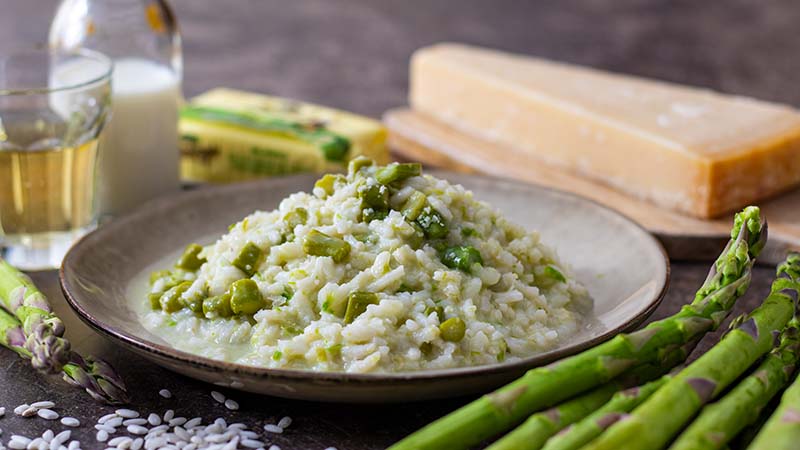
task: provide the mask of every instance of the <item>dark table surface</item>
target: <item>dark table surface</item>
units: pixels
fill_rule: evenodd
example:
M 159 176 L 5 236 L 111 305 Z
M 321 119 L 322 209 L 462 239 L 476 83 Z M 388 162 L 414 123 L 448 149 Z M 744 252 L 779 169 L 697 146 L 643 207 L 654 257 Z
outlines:
M 347 109 L 378 117 L 385 109 L 405 103 L 408 57 L 415 48 L 443 40 L 468 42 L 651 77 L 714 88 L 723 91 L 800 105 L 800 31 L 800 6 L 793 0 L 742 0 L 707 2 L 688 0 L 446 1 L 266 0 L 174 0 L 184 39 L 185 91 L 189 96 L 220 85 L 283 95 Z M 208 420 L 222 415 L 258 428 L 288 414 L 295 422 L 284 434 L 269 440 L 285 449 L 379 449 L 470 399 L 464 399 L 396 405 L 364 406 L 302 402 L 228 391 L 241 404 L 240 412 L 228 413 L 209 397 L 210 386 L 170 372 L 104 340 L 85 327 L 64 303 L 53 271 L 33 275 L 67 323 L 68 335 L 79 350 L 103 355 L 123 372 L 132 392 L 134 407 L 143 412 L 162 412 L 171 406 L 186 416 L 202 415 Z M 78 417 L 85 423 L 72 434 L 84 441 L 84 448 L 104 447 L 95 441 L 91 423 L 109 410 L 54 377 L 42 377 L 9 351 L 0 351 L 0 405 L 10 409 L 22 403 L 46 399 L 56 401 L 61 413 Z M 0 0 L 0 50 L 10 42 L 43 42 L 55 0 Z M 671 287 L 664 301 L 651 318 L 661 317 L 677 311 L 704 279 L 709 264 L 673 262 Z M 7 414 L 0 422 L 2 443 L 12 434 L 37 435 L 54 424 Z M 736 313 L 748 310 L 767 292 L 773 268 L 760 267 L 755 270 L 751 290 L 737 306 Z M 719 332 L 703 340 L 695 355 L 718 339 Z M 170 402 L 156 395 L 160 388 L 170 389 L 175 396 Z

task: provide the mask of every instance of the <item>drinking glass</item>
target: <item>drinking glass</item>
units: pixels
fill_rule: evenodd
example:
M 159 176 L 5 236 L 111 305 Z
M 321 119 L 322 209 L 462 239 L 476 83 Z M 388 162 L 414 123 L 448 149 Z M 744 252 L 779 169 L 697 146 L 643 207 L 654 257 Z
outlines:
M 113 66 L 111 60 L 100 53 L 82 49 L 57 54 L 45 49 L 17 49 L 0 55 L 0 252 L 9 263 L 24 270 L 42 270 L 59 267 L 63 256 L 73 242 L 96 225 L 95 186 L 98 139 L 107 120 L 111 97 L 111 75 Z

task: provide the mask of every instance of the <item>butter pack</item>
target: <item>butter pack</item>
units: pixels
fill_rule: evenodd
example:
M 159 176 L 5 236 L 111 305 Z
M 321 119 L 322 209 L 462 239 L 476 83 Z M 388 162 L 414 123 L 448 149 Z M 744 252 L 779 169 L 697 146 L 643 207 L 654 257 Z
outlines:
M 386 163 L 389 158 L 386 142 L 387 132 L 381 123 L 375 120 L 343 111 L 288 99 L 223 88 L 217 88 L 193 98 L 181 111 L 179 124 L 182 179 L 187 182 L 227 183 L 267 177 L 307 172 L 319 173 L 344 169 L 350 159 L 361 155 L 369 157 L 380 163 Z

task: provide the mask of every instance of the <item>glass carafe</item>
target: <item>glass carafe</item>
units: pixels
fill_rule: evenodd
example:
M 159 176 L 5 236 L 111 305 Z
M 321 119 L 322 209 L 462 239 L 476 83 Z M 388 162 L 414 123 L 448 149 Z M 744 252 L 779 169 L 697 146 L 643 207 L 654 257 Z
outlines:
M 180 35 L 171 9 L 165 0 L 63 0 L 58 8 L 50 28 L 49 43 L 53 51 L 71 51 L 77 48 L 86 48 L 99 51 L 111 57 L 114 63 L 112 82 L 112 114 L 109 126 L 100 142 L 99 150 L 98 197 L 100 214 L 114 216 L 128 211 L 148 200 L 179 189 L 178 144 L 177 132 L 178 110 L 181 100 L 182 59 Z

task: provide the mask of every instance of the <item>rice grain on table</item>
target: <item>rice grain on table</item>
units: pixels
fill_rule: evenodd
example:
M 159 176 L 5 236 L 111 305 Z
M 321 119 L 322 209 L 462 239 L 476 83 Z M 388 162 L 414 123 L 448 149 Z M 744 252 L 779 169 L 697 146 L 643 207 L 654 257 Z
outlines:
M 357 373 L 429 370 L 510 362 L 553 349 L 576 333 L 591 309 L 591 300 L 586 290 L 552 249 L 542 243 L 539 234 L 512 223 L 488 204 L 475 200 L 467 189 L 430 176 L 414 176 L 393 186 L 387 216 L 363 221 L 363 193 L 366 188 L 386 189 L 375 182 L 375 167 L 367 167 L 357 175 L 337 180 L 330 195 L 320 188 L 287 196 L 274 211 L 257 211 L 237 223 L 213 244 L 205 247 L 199 255 L 208 261 L 186 277 L 192 285 L 181 295 L 185 298 L 207 291 L 210 296 L 226 294 L 232 283 L 248 276 L 232 263 L 247 244 L 256 245 L 265 255 L 251 278 L 272 306 L 257 311 L 252 317 L 199 317 L 187 308 L 170 314 L 160 310 L 144 310 L 142 318 L 145 327 L 182 350 L 217 359 L 264 367 Z M 400 210 L 405 200 L 416 192 L 426 198 L 425 216 L 445 218 L 445 235 L 439 239 L 420 237 L 419 222 L 409 222 Z M 303 242 L 316 232 L 345 241 L 350 249 L 346 260 L 336 262 L 332 257 L 307 254 Z M 479 254 L 482 262 L 463 269 L 444 263 L 438 245 L 447 247 L 470 246 Z M 377 296 L 359 315 L 345 322 L 344 313 L 350 294 L 363 291 Z M 463 337 L 446 339 L 440 327 L 444 321 L 456 317 L 464 324 Z M 305 209 L 305 223 L 290 222 L 300 208 Z M 225 396 L 215 390 L 211 394 L 215 401 L 225 403 Z
M 106 421 L 103 425 L 108 426 L 106 427 L 116 428 L 122 425 L 124 421 L 123 417 L 116 416 Z
M 58 446 L 66 442 L 70 439 L 71 435 L 71 431 L 69 430 L 64 430 L 54 436 L 51 442 L 54 441 L 58 442 Z
M 232 410 L 238 410 L 239 408 L 239 404 L 235 401 L 231 399 L 227 399 L 224 403 L 224 405 L 227 409 Z
M 139 417 L 139 412 L 129 409 L 116 409 L 115 414 L 121 417 L 126 419 Z
M 50 409 L 45 408 L 43 409 L 39 409 L 36 414 L 43 419 L 48 420 L 55 420 L 59 418 L 59 414 L 56 412 Z
M 131 425 L 126 428 L 128 432 L 133 434 L 140 435 L 147 434 L 148 430 L 148 429 L 142 426 L 138 425 Z
M 170 399 L 172 396 L 172 392 L 167 389 L 162 389 L 159 391 L 159 395 L 164 398 L 166 399 Z
M 163 420 L 166 422 L 168 422 L 174 418 L 174 414 L 175 414 L 174 410 L 170 409 L 166 411 L 163 416 Z
M 280 434 L 283 432 L 283 428 L 273 424 L 268 424 L 264 426 L 264 430 L 271 433 L 275 433 Z
M 51 401 L 39 401 L 31 404 L 30 406 L 40 409 L 45 408 L 49 409 L 54 407 L 55 403 Z
M 109 438 L 109 434 L 110 433 L 105 430 L 102 429 L 97 432 L 96 436 L 96 440 L 99 442 L 106 442 Z
M 221 393 L 217 391 L 211 391 L 210 396 L 216 401 L 220 403 L 224 403 L 226 399 L 226 397 Z
M 202 418 L 200 417 L 196 417 L 189 420 L 184 424 L 184 428 L 193 428 L 197 426 L 202 422 Z
M 292 422 L 291 418 L 287 416 L 286 416 L 282 418 L 281 418 L 279 422 L 278 421 L 277 426 L 283 429 L 284 429 L 290 426 Z
M 176 417 L 169 421 L 169 425 L 172 426 L 177 426 L 182 425 L 188 421 L 185 417 Z
M 115 418 L 118 417 L 115 413 L 109 413 L 111 414 L 107 414 L 98 419 L 98 421 L 96 421 L 100 424 L 103 424 L 107 422 L 107 421 Z
M 122 425 L 126 426 L 133 425 L 143 425 L 148 424 L 147 419 L 141 418 L 136 418 L 132 419 L 123 420 Z
M 94 428 L 99 431 L 103 431 L 107 433 L 114 433 L 116 432 L 116 428 L 108 425 L 109 424 L 99 424 L 99 423 L 94 425 Z
M 161 417 L 157 414 L 153 413 L 148 414 L 147 422 L 152 426 L 156 426 L 161 425 L 162 421 Z
M 60 422 L 64 425 L 70 427 L 78 427 L 80 426 L 80 422 L 77 418 L 71 417 L 63 417 Z

